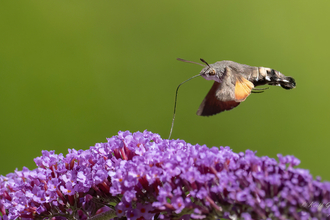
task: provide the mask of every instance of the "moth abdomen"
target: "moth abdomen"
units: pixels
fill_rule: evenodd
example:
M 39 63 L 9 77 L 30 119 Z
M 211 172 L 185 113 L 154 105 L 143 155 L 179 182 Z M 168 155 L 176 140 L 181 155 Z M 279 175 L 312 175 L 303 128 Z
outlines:
M 296 84 L 294 79 L 292 77 L 288 77 L 284 75 L 278 71 L 274 70 L 275 69 L 271 69 L 266 71 L 268 77 L 266 77 L 266 80 L 268 80 L 272 83 L 268 83 L 271 85 L 276 84 L 274 85 L 278 85 L 285 89 L 291 89 L 295 88 Z
M 255 77 L 251 77 L 250 81 L 253 82 L 254 86 L 267 85 L 265 84 L 271 85 L 275 85 L 280 86 L 285 89 L 291 89 L 295 88 L 296 84 L 294 79 L 291 77 L 286 76 L 281 73 L 280 72 L 270 68 L 260 67 L 258 67 L 257 74 L 253 74 L 251 75 Z

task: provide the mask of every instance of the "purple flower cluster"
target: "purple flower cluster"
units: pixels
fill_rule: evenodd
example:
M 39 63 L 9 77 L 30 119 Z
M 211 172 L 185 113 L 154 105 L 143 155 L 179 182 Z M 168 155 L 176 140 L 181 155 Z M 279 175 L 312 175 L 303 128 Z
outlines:
M 34 170 L 24 169 L 0 178 L 0 211 L 2 215 L 1 219 L 104 219 L 137 219 L 259 219 L 327 219 L 330 214 L 330 182 L 322 182 L 318 179 L 314 180 L 307 170 L 292 168 L 299 164 L 299 160 L 292 156 L 279 156 L 279 162 L 272 158 L 266 157 L 257 157 L 254 152 L 248 150 L 244 153 L 233 153 L 229 147 L 208 148 L 204 145 L 192 145 L 181 140 L 171 140 L 163 139 L 158 135 L 147 131 L 132 133 L 126 131 L 108 139 L 107 143 L 99 143 L 85 151 L 70 150 L 65 157 L 61 154 L 57 155 L 52 151 L 43 151 L 42 156 L 35 159 L 38 168 Z

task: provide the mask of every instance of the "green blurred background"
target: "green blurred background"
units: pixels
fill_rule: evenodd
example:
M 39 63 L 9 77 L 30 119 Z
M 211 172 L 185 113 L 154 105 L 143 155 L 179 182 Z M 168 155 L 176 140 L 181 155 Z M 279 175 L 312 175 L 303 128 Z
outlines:
M 248 149 L 258 151 L 257 155 L 275 157 L 278 153 L 296 155 L 302 162 L 300 167 L 309 169 L 314 176 L 320 175 L 324 180 L 330 180 L 329 167 L 329 96 L 330 16 L 330 1 L 298 1 L 294 0 L 272 1 L 257 0 L 253 1 L 80 1 L 36 1 L 0 1 L 0 8 L 0 130 L 1 151 L 0 158 L 0 174 L 4 175 L 26 166 L 31 169 L 35 168 L 33 158 L 41 155 L 41 150 L 52 150 L 66 154 L 68 148 L 86 149 L 98 142 L 105 142 L 106 138 L 117 134 L 118 130 L 142 131 L 146 129 L 159 134 L 164 138 L 168 137 L 172 118 L 175 89 L 179 83 L 200 72 L 201 66 L 176 61 L 177 57 L 195 61 L 203 58 L 210 63 L 226 59 L 250 65 L 270 67 L 296 79 L 297 88 L 289 91 L 273 86 L 263 94 L 253 94 L 236 109 L 211 117 L 200 117 L 195 114 L 201 102 L 213 83 L 200 77 L 182 86 L 179 93 L 177 114 L 172 138 L 178 138 L 194 144 L 198 143 L 210 146 L 230 146 L 236 153 Z

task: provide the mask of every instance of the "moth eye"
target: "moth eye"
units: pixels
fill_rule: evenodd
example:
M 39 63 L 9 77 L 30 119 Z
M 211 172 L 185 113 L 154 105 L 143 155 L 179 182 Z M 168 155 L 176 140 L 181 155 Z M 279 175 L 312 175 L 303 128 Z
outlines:
M 209 75 L 215 75 L 215 70 L 213 69 L 209 71 Z

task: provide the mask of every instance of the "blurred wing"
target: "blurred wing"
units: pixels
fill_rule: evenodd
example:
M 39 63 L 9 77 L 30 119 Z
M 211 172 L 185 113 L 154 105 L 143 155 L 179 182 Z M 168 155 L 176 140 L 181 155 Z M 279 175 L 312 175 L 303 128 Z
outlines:
M 217 82 L 214 82 L 214 83 L 210 90 L 204 99 L 199 108 L 197 112 L 197 115 L 204 116 L 209 116 L 214 115 L 226 110 L 230 110 L 235 107 L 239 105 L 240 103 L 233 100 L 226 101 L 222 101 L 218 99 L 217 95 L 217 91 L 221 88 L 221 84 Z
M 227 67 L 226 70 L 226 74 L 223 79 L 221 83 L 215 82 L 201 104 L 197 112 L 197 115 L 206 116 L 210 116 L 221 112 L 226 110 L 230 110 L 236 107 L 250 95 L 251 91 L 254 87 L 253 83 L 249 81 L 239 74 L 232 69 Z

